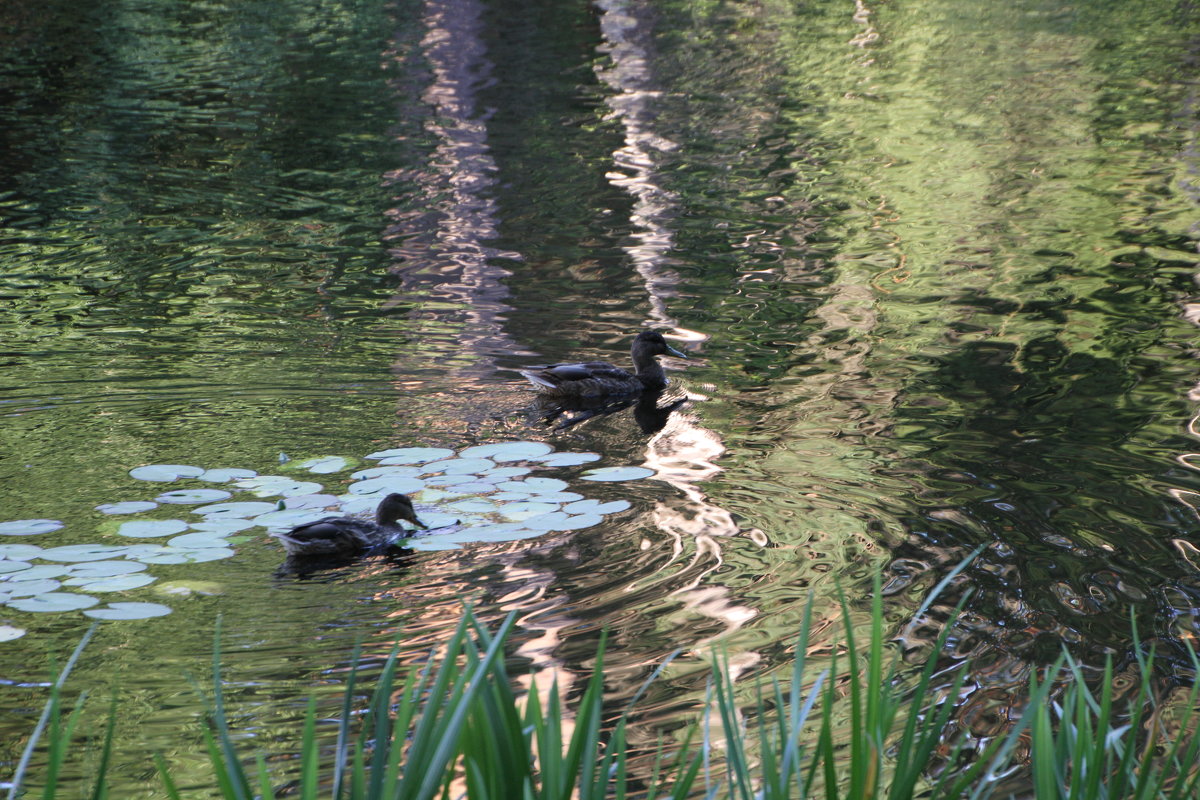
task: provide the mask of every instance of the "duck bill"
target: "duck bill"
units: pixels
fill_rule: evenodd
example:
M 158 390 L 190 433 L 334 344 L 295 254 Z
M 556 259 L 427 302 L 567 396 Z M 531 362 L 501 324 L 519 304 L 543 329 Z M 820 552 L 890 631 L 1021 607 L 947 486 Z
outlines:
M 417 527 L 422 530 L 428 530 L 427 526 L 414 516 L 410 521 Z
M 668 345 L 667 344 L 666 348 L 669 354 L 677 357 L 687 359 L 688 357 L 685 353 L 675 349 Z

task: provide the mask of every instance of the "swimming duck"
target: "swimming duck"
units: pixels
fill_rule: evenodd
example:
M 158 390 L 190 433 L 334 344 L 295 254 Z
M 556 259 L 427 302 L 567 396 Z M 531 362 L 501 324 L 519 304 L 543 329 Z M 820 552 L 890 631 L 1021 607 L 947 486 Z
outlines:
M 377 508 L 374 522 L 348 517 L 331 517 L 297 526 L 288 533 L 271 533 L 282 542 L 289 556 L 312 556 L 339 557 L 355 556 L 385 549 L 407 533 L 397 522 L 405 520 L 422 529 L 428 529 L 417 517 L 411 500 L 403 494 L 393 493 L 386 496 Z
M 539 370 L 522 370 L 521 374 L 533 383 L 540 393 L 553 397 L 591 397 L 619 395 L 661 390 L 667 383 L 665 372 L 655 357 L 659 355 L 672 355 L 687 359 L 686 354 L 670 347 L 660 333 L 653 331 L 643 331 L 635 337 L 631 349 L 635 372 L 631 373 L 606 362 L 592 362 L 555 364 Z

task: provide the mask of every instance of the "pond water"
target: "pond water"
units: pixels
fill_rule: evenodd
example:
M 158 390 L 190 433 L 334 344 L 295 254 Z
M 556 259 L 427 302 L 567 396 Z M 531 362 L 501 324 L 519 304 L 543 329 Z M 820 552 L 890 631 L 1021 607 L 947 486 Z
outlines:
M 700 710 L 713 645 L 726 647 L 739 680 L 784 666 L 808 597 L 815 597 L 817 661 L 837 637 L 836 586 L 847 588 L 858 614 L 875 570 L 883 571 L 889 623 L 915 666 L 931 657 L 974 665 L 948 734 L 986 743 L 1020 710 L 1030 672 L 1051 663 L 1064 645 L 1091 666 L 1154 644 L 1163 694 L 1192 681 L 1184 648 L 1196 640 L 1200 587 L 1198 375 L 1196 67 L 1200 59 L 1200 18 L 1192 3 L 1145 0 L 716 3 L 693 0 L 404 0 L 6 1 L 0 8 L 0 520 L 61 519 L 63 528 L 0 542 L 40 546 L 168 542 L 118 536 L 112 521 L 194 519 L 193 506 L 164 504 L 123 517 L 94 507 L 212 487 L 258 502 L 246 489 L 187 478 L 156 484 L 129 475 L 139 465 L 175 464 L 276 474 L 311 457 L 344 456 L 356 465 L 327 474 L 286 473 L 341 495 L 374 451 L 532 441 L 601 457 L 592 463 L 533 470 L 589 498 L 631 504 L 584 528 L 407 554 L 306 575 L 279 570 L 284 552 L 259 526 L 236 534 L 229 558 L 147 566 L 153 583 L 104 593 L 103 603 L 159 603 L 170 614 L 103 624 L 70 681 L 73 688 L 121 695 L 114 797 L 163 797 L 149 758 L 160 751 L 190 798 L 210 794 L 191 676 L 204 676 L 220 615 L 234 727 L 274 759 L 283 784 L 309 694 L 332 704 L 356 641 L 372 659 L 398 639 L 414 661 L 449 633 L 466 598 L 489 620 L 517 611 L 514 665 L 577 691 L 603 628 L 610 629 L 611 700 L 617 705 L 675 648 L 684 652 L 650 694 L 635 738 L 648 743 Z M 690 359 L 666 361 L 673 382 L 660 406 L 555 416 L 539 406 L 517 370 L 568 359 L 627 362 L 630 338 L 644 326 L 662 330 Z M 26 632 L 0 646 L 0 761 L 9 773 L 39 712 L 52 659 L 63 660 L 91 622 L 82 610 L 39 613 L 0 606 L 0 623 Z M 933 586 L 976 547 L 984 550 L 925 619 L 912 616 Z M 653 469 L 650 479 L 584 483 L 586 469 L 630 466 Z M 929 651 L 948 610 L 972 589 L 946 653 Z M 68 780 L 89 774 L 85 748 Z

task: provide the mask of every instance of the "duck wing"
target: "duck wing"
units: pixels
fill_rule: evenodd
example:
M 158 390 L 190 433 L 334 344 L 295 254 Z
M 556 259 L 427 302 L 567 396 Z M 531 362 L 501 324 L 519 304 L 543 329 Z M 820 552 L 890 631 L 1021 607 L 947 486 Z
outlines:
M 526 376 L 538 383 L 545 385 L 558 386 L 565 382 L 595 379 L 606 379 L 624 381 L 636 378 L 632 373 L 606 362 L 581 362 L 571 363 L 552 364 L 543 369 L 535 371 L 522 371 Z M 537 380 L 533 376 L 542 379 Z

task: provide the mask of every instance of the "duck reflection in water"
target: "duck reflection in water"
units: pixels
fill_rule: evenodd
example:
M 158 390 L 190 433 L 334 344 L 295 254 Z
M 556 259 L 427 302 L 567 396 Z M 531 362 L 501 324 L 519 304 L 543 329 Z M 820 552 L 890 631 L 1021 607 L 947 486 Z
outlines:
M 538 414 L 545 424 L 554 426 L 554 430 L 564 430 L 596 417 L 607 416 L 632 407 L 634 418 L 642 432 L 647 435 L 655 433 L 663 429 L 672 413 L 688 402 L 688 396 L 676 398 L 660 406 L 663 391 L 642 392 L 639 396 L 620 398 L 541 398 L 537 407 Z

